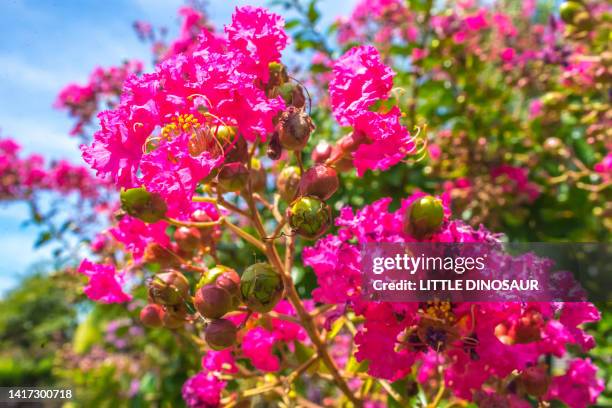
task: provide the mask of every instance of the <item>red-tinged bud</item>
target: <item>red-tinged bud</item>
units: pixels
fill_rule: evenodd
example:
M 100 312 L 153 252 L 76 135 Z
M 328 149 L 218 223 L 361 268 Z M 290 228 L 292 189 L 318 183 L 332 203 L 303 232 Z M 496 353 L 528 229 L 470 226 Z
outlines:
M 297 193 L 299 187 L 301 176 L 301 172 L 299 167 L 295 166 L 287 166 L 282 169 L 277 179 L 277 188 L 280 195 L 285 201 L 290 202 L 294 199 Z
M 429 237 L 440 229 L 444 221 L 444 209 L 441 200 L 431 196 L 424 196 L 413 202 L 406 212 L 404 219 L 404 230 L 409 234 L 419 239 Z
M 257 312 L 264 313 L 271 311 L 281 299 L 284 289 L 284 285 L 281 277 L 271 265 L 267 263 L 257 263 L 246 268 L 241 278 L 240 287 L 240 291 L 244 302 L 250 310 Z
M 220 319 L 211 321 L 206 328 L 204 333 L 206 341 L 211 348 L 215 350 L 221 350 L 232 346 L 236 343 L 237 327 L 231 321 L 224 319 Z
M 290 106 L 282 114 L 276 128 L 279 138 L 282 147 L 289 150 L 301 150 L 307 145 L 310 135 L 314 131 L 315 126 L 308 114 L 306 114 L 303 110 Z
M 542 366 L 532 366 L 525 369 L 521 374 L 519 378 L 519 382 L 527 393 L 536 397 L 541 397 L 547 393 L 551 380 L 550 376 L 548 374 L 546 367 Z
M 234 309 L 238 307 L 240 303 L 240 277 L 237 272 L 233 269 L 223 265 L 217 265 L 205 273 L 197 284 L 196 286 L 196 290 L 207 285 L 213 284 L 228 291 L 232 298 L 232 308 Z
M 221 168 L 217 177 L 218 186 L 225 192 L 238 192 L 243 189 L 248 181 L 249 171 L 247 167 L 241 163 L 235 162 L 226 164 Z
M 337 190 L 339 186 L 339 180 L 336 171 L 330 167 L 322 164 L 316 164 L 305 172 L 301 179 L 299 187 L 299 196 L 314 196 L 319 198 L 324 201 L 330 198 Z
M 234 162 L 247 163 L 249 155 L 247 142 L 245 140 L 242 136 L 237 136 L 235 141 L 230 141 L 223 144 L 225 155 L 225 163 L 230 163 Z
M 133 188 L 131 189 L 123 190 L 120 194 L 121 207 L 126 213 L 147 223 L 154 223 L 163 219 L 165 216 L 167 209 L 166 203 L 160 195 L 156 193 L 150 193 L 144 188 Z
M 320 141 L 312 152 L 311 155 L 313 162 L 318 163 L 323 163 L 328 160 L 331 156 L 332 152 L 332 146 L 328 142 L 324 141 Z
M 331 211 L 330 207 L 317 197 L 305 196 L 299 198 L 292 202 L 290 206 L 287 210 L 288 221 L 293 232 L 298 234 L 303 237 L 310 239 L 316 239 L 326 231 L 331 224 Z
M 200 245 L 202 237 L 200 232 L 197 228 L 191 227 L 180 227 L 175 230 L 174 234 L 174 238 L 180 250 L 181 250 L 187 253 L 192 253 L 198 249 Z
M 254 158 L 251 161 L 251 186 L 254 191 L 261 191 L 265 190 L 266 186 L 266 170 L 262 167 L 261 163 L 258 159 Z
M 181 303 L 189 297 L 189 283 L 185 276 L 179 272 L 172 271 L 156 275 L 148 281 L 148 293 L 152 302 L 164 305 L 176 305 Z
M 338 145 L 344 153 L 353 153 L 358 149 L 360 145 L 365 143 L 369 143 L 369 139 L 365 133 L 358 131 L 354 131 L 344 136 L 338 141 Z
M 162 268 L 175 267 L 181 263 L 173 251 L 157 243 L 152 242 L 147 245 L 144 251 L 143 258 L 144 263 L 154 263 L 159 264 Z
M 140 319 L 142 323 L 146 326 L 151 327 L 159 327 L 163 326 L 163 320 L 164 312 L 161 306 L 154 304 L 150 304 L 141 309 L 140 314 Z
M 221 317 L 231 310 L 232 304 L 231 295 L 224 289 L 214 285 L 207 285 L 197 290 L 194 300 L 194 304 L 199 313 L 203 316 L 210 319 L 217 319 Z

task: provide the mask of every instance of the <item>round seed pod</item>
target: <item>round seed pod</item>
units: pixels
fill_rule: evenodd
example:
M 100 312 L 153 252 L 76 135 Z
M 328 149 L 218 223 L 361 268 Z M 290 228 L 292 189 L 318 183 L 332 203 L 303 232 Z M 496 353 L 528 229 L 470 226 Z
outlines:
M 232 302 L 231 295 L 224 289 L 211 284 L 198 289 L 194 298 L 194 304 L 199 313 L 203 316 L 210 319 L 217 319 L 221 317 L 231 310 L 232 306 Z
M 329 206 L 323 202 L 320 198 L 311 196 L 303 196 L 293 201 L 287 210 L 287 218 L 292 231 L 308 239 L 316 239 L 326 231 L 331 224 L 331 210 Z
M 324 201 L 330 198 L 337 190 L 339 186 L 339 180 L 335 170 L 323 164 L 316 164 L 305 172 L 301 179 L 299 187 L 299 196 L 314 196 L 319 198 Z
M 209 346 L 215 350 L 221 350 L 232 346 L 235 344 L 237 335 L 237 327 L 230 320 L 224 319 L 218 319 L 209 323 L 204 332 L 205 339 Z
M 139 316 L 141 321 L 145 326 L 152 327 L 163 327 L 163 320 L 164 312 L 161 306 L 154 304 L 149 304 L 142 308 Z
M 404 219 L 404 230 L 409 234 L 419 239 L 428 237 L 438 231 L 444 222 L 444 209 L 441 200 L 431 196 L 424 196 L 413 202 L 406 212 Z
M 241 278 L 240 285 L 240 290 L 242 298 L 244 302 L 250 310 L 257 312 L 264 313 L 271 311 L 281 299 L 284 289 L 284 285 L 281 277 L 271 265 L 267 263 L 257 263 L 246 268 Z

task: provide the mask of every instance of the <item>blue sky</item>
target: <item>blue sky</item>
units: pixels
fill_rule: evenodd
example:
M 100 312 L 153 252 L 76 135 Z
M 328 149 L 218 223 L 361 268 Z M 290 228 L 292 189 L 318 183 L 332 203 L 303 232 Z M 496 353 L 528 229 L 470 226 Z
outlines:
M 131 27 L 134 20 L 143 20 L 175 30 L 178 22 L 176 11 L 183 2 L 179 0 L 1 0 L 0 13 L 3 17 L 0 27 L 0 135 L 13 137 L 23 145 L 24 153 L 40 153 L 49 159 L 68 158 L 75 162 L 80 162 L 77 140 L 67 136 L 72 124 L 65 113 L 51 108 L 59 89 L 71 81 L 84 82 L 93 68 L 98 65 L 107 66 L 119 64 L 126 59 L 138 58 L 148 63 L 150 59 L 149 46 L 139 42 Z M 30 265 L 50 255 L 45 249 L 35 251 L 32 246 L 36 236 L 36 229 L 22 227 L 21 222 L 27 218 L 27 208 L 22 204 L 0 205 L 0 293 L 15 284 L 19 275 L 25 273 Z M 266 0 L 210 0 L 208 4 L 209 16 L 218 28 L 230 21 L 232 11 L 238 4 L 265 5 Z M 319 3 L 325 21 L 329 23 L 335 16 L 348 14 L 356 0 L 324 0 Z

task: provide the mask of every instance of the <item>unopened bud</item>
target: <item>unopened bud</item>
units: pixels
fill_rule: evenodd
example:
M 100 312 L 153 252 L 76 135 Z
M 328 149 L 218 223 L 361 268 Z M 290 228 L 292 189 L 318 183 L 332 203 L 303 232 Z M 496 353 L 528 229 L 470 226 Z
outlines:
M 352 153 L 356 151 L 360 145 L 370 142 L 366 134 L 362 132 L 358 131 L 354 131 L 344 136 L 338 141 L 338 145 L 344 153 Z
M 230 320 L 224 319 L 218 319 L 209 323 L 204 332 L 205 339 L 209 346 L 215 350 L 221 350 L 233 346 L 236 340 L 237 332 L 237 328 Z
M 247 167 L 241 163 L 235 162 L 226 164 L 220 169 L 217 179 L 218 184 L 222 191 L 233 192 L 237 192 L 241 190 L 245 187 L 248 180 L 249 172 Z
M 264 313 L 271 311 L 282 297 L 284 285 L 281 277 L 269 263 L 257 263 L 246 268 L 241 278 L 240 287 L 240 291 L 244 302 L 250 310 L 257 312 Z
M 180 264 L 179 260 L 175 254 L 169 249 L 155 242 L 150 242 L 146 247 L 144 251 L 143 258 L 144 263 L 155 263 L 159 264 L 162 268 L 173 267 L 177 266 Z
M 307 145 L 310 135 L 314 131 L 315 126 L 308 114 L 306 114 L 303 110 L 290 106 L 282 114 L 277 125 L 277 130 L 280 142 L 283 148 L 290 150 L 301 150 Z
M 286 68 L 283 64 L 276 62 L 271 62 L 268 67 L 269 69 L 269 77 L 267 85 L 267 88 L 270 89 L 280 86 L 286 83 L 289 79 Z
M 182 302 L 189 297 L 189 283 L 185 276 L 179 272 L 173 272 L 175 271 L 155 275 L 148 283 L 148 293 L 151 300 L 155 303 L 165 305 L 176 305 Z
M 295 166 L 286 166 L 280 173 L 277 179 L 277 188 L 280 195 L 285 201 L 290 202 L 294 199 L 297 193 L 299 187 L 301 176 L 301 172 L 299 167 Z
M 280 157 L 282 153 L 282 147 L 280 143 L 278 132 L 275 131 L 272 135 L 269 142 L 267 150 L 267 156 L 272 160 L 278 160 Z
M 174 234 L 174 238 L 179 248 L 184 252 L 188 253 L 192 253 L 198 249 L 200 245 L 202 237 L 200 232 L 197 228 L 193 227 L 180 227 L 175 230 Z
M 322 164 L 316 164 L 305 172 L 301 179 L 299 187 L 299 196 L 315 196 L 325 201 L 331 197 L 337 190 L 339 186 L 339 180 L 336 171 L 330 167 Z
M 560 6 L 559 11 L 561 19 L 567 24 L 574 24 L 574 18 L 580 13 L 584 11 L 584 6 L 576 1 L 564 1 Z
M 287 210 L 288 220 L 292 231 L 308 239 L 315 239 L 325 232 L 331 224 L 331 210 L 323 201 L 316 197 L 308 196 L 304 196 L 294 200 Z
M 120 193 L 120 200 L 122 209 L 128 214 L 145 222 L 150 223 L 154 223 L 164 218 L 167 210 L 166 204 L 162 197 L 156 193 L 150 193 L 144 188 L 134 188 L 130 189 L 124 190 Z
M 210 319 L 216 319 L 221 317 L 231 310 L 232 304 L 231 296 L 225 289 L 212 285 L 207 285 L 197 290 L 194 300 L 194 304 L 199 313 L 203 316 Z
M 328 142 L 324 141 L 320 141 L 312 152 L 311 155 L 313 162 L 318 163 L 323 163 L 330 158 L 332 151 L 332 146 Z
M 163 326 L 163 320 L 164 312 L 161 306 L 154 304 L 150 304 L 141 309 L 140 314 L 140 319 L 142 323 L 146 326 L 153 327 L 159 327 Z
M 444 209 L 441 200 L 431 196 L 425 196 L 418 199 L 410 205 L 405 215 L 404 222 L 404 230 L 409 234 L 417 238 L 425 238 L 430 236 L 439 230 L 444 221 Z
M 527 368 L 520 374 L 519 380 L 525 391 L 532 396 L 540 397 L 546 394 L 550 385 L 551 379 L 547 372 L 546 368 L 542 366 L 532 366 Z

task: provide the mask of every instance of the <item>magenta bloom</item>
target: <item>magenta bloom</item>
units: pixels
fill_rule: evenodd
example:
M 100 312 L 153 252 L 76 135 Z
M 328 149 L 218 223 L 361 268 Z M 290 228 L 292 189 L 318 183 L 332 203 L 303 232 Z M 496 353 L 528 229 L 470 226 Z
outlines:
M 221 380 L 212 373 L 202 371 L 189 378 L 184 384 L 182 388 L 182 396 L 186 404 L 190 408 L 217 408 L 220 404 L 221 391 L 226 387 L 226 382 Z
M 243 6 L 237 8 L 232 16 L 232 23 L 224 28 L 228 38 L 229 47 L 242 52 L 249 60 L 248 64 L 253 66 L 253 70 L 257 72 L 259 78 L 266 82 L 268 78 L 268 63 L 280 61 L 281 53 L 288 43 L 288 38 L 284 30 L 284 19 L 280 16 L 260 7 Z
M 87 285 L 84 289 L 84 293 L 92 300 L 103 303 L 119 303 L 126 302 L 131 300 L 131 296 L 123 291 L 122 287 L 125 277 L 124 273 L 117 273 L 113 264 L 99 264 L 93 263 L 87 259 L 83 259 L 77 271 L 89 277 L 89 281 Z
M 276 343 L 277 339 L 273 333 L 261 327 L 257 327 L 248 331 L 244 336 L 242 342 L 242 349 L 245 356 L 250 359 L 254 367 L 262 371 L 267 371 L 272 372 L 277 371 L 280 367 L 279 359 L 273 353 L 274 344 Z
M 353 48 L 337 60 L 333 67 L 334 77 L 329 85 L 329 89 L 332 107 L 334 115 L 340 124 L 345 126 L 354 124 L 354 118 L 368 109 L 371 105 L 380 100 L 387 98 L 392 87 L 394 73 L 392 69 L 384 65 L 377 50 L 371 46 L 362 46 Z
M 154 242 L 168 248 L 170 240 L 166 233 L 167 223 L 163 221 L 151 224 L 147 224 L 140 220 L 126 214 L 110 231 L 115 240 L 123 244 L 127 250 L 132 252 L 133 258 L 137 261 L 141 259 L 148 244 Z
M 591 363 L 590 359 L 575 359 L 570 362 L 568 370 L 565 375 L 554 377 L 549 392 L 548 399 L 559 399 L 571 408 L 585 408 L 590 405 L 596 403 L 598 395 L 605 389 L 603 380 L 597 378 L 597 367 Z

